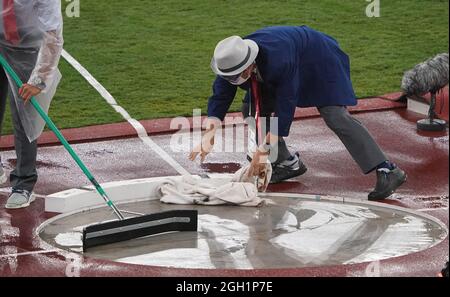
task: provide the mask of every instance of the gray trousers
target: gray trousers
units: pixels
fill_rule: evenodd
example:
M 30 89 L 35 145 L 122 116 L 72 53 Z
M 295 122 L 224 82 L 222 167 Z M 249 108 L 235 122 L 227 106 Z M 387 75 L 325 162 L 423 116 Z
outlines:
M 359 166 L 364 174 L 369 173 L 386 160 L 388 160 L 378 145 L 368 131 L 361 122 L 352 117 L 345 106 L 326 106 L 317 108 L 327 125 L 340 139 L 352 157 Z M 276 160 L 271 160 L 273 165 L 288 159 L 292 156 L 288 149 L 284 139 L 281 136 L 278 145 L 278 155 Z M 261 116 L 266 117 L 267 122 L 263 126 L 263 131 L 267 131 L 264 127 L 269 127 L 270 116 L 274 111 L 274 100 L 265 100 L 261 107 Z M 245 118 L 249 116 L 254 116 L 254 110 L 249 111 L 249 104 L 244 102 L 242 109 L 243 114 Z
M 368 131 L 361 122 L 352 117 L 345 106 L 327 106 L 318 108 L 319 112 L 329 128 L 337 135 L 360 168 L 366 174 L 372 171 L 380 164 L 387 160 L 388 160 L 378 145 Z
M 0 69 L 0 134 L 1 130 L 6 106 L 7 97 L 9 97 L 10 107 L 14 130 L 15 144 L 15 149 L 17 158 L 16 167 L 10 174 L 10 180 L 11 186 L 16 189 L 32 191 L 37 181 L 38 176 L 36 168 L 37 148 L 37 142 L 35 141 L 30 143 L 24 130 L 21 122 L 13 95 L 9 87 L 8 80 L 3 69 Z M 28 53 L 23 54 L 19 51 L 12 54 L 17 55 L 23 62 L 21 71 L 18 74 L 21 80 L 26 82 L 31 74 L 37 57 Z

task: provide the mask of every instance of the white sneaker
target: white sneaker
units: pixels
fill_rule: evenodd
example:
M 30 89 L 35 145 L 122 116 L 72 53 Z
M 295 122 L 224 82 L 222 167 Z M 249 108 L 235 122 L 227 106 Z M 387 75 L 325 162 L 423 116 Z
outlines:
M 7 182 L 8 178 L 1 165 L 0 166 L 0 185 L 1 185 Z
M 13 189 L 12 192 L 9 197 L 5 206 L 6 209 L 15 209 L 24 208 L 30 205 L 35 199 L 35 195 L 31 192 L 24 190 Z

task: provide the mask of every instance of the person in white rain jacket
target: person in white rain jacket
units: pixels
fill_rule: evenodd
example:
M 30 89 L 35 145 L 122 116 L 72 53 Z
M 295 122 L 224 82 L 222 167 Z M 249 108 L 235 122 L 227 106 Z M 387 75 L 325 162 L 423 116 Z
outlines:
M 24 84 L 20 89 L 4 70 L 0 68 L 0 133 L 8 96 L 9 100 L 15 139 L 15 147 L 17 158 L 16 168 L 10 173 L 10 182 L 12 190 L 5 207 L 11 209 L 27 207 L 34 199 L 32 192 L 38 177 L 36 168 L 37 148 L 37 139 L 42 132 L 45 124 L 28 101 L 34 96 L 46 112 L 62 75 L 57 68 L 63 45 L 63 24 L 60 0 L 0 0 L 0 53 L 17 74 Z M 0 184 L 7 182 L 7 177 L 0 163 Z

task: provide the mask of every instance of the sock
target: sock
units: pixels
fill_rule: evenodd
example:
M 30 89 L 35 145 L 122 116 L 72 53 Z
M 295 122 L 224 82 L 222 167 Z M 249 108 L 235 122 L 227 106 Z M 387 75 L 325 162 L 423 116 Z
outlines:
M 387 160 L 378 165 L 376 169 L 379 170 L 379 169 L 383 169 L 394 170 L 396 167 L 397 166 L 393 163 Z
M 298 165 L 298 158 L 296 154 L 292 155 L 290 156 L 292 157 L 290 157 L 284 161 L 278 164 L 288 167 L 291 167 L 295 165 Z
M 296 159 L 296 155 L 294 154 L 295 155 L 290 155 L 292 156 L 288 158 L 287 161 L 294 161 L 292 160 Z

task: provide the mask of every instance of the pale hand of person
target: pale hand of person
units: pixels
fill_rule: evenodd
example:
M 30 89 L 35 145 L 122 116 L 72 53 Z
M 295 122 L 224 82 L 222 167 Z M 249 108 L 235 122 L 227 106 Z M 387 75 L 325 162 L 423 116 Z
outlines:
M 212 151 L 214 144 L 214 136 L 209 135 L 209 132 L 202 137 L 202 139 L 201 143 L 194 147 L 193 151 L 190 153 L 189 158 L 193 162 L 199 154 L 200 156 L 200 160 L 203 164 L 203 162 L 208 154 Z
M 269 154 L 269 152 L 265 152 L 261 150 L 258 148 L 254 154 L 247 174 L 251 177 L 252 176 L 257 176 L 263 178 L 264 178 L 263 174 L 265 173 L 265 169 Z
M 201 143 L 194 147 L 188 158 L 192 161 L 194 161 L 199 154 L 200 156 L 200 161 L 203 162 L 208 154 L 212 151 L 214 144 L 214 139 L 215 133 L 217 129 L 220 125 L 222 123 L 218 120 L 214 119 L 208 119 L 206 123 L 206 131 L 202 138 Z
M 264 150 L 264 146 L 260 146 L 253 155 L 252 162 L 251 161 L 250 167 L 247 174 L 251 177 L 252 176 L 257 176 L 261 178 L 264 178 L 266 164 L 269 156 L 271 152 Z M 273 145 L 277 144 L 279 137 L 269 132 L 264 139 L 263 143 L 267 143 L 271 145 Z
M 42 90 L 39 88 L 35 86 L 28 84 L 23 84 L 21 88 L 19 89 L 19 93 L 20 97 L 22 97 L 26 104 L 27 103 L 28 103 L 31 98 L 40 94 Z

